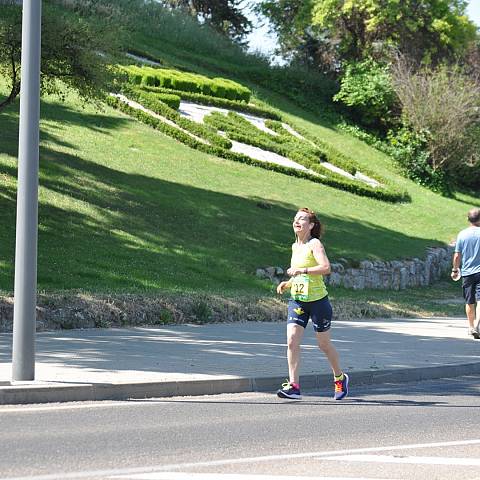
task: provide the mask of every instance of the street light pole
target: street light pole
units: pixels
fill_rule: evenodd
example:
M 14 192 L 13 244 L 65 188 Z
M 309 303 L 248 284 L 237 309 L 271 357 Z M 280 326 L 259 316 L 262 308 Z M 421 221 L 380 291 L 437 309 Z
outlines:
M 17 212 L 14 300 L 13 348 L 12 359 L 12 381 L 27 381 L 35 379 L 35 352 L 37 265 L 38 205 L 39 138 L 40 100 L 41 15 L 41 0 L 23 0 L 22 29 L 21 74 L 18 169 Z

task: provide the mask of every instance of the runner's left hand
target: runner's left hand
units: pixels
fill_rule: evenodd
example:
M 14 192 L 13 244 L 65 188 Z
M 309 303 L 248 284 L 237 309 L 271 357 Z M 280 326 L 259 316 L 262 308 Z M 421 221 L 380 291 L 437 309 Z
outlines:
M 291 267 L 287 270 L 287 274 L 290 276 L 295 276 L 301 274 L 302 274 L 304 269 L 297 268 L 293 267 Z

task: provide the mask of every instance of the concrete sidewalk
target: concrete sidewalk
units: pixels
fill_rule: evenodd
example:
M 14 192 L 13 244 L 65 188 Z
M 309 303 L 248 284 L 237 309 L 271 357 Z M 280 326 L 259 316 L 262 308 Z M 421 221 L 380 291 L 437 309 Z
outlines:
M 141 398 L 156 396 L 192 395 L 253 391 L 275 391 L 288 374 L 286 359 L 285 324 L 248 322 L 231 324 L 186 325 L 145 328 L 59 331 L 37 333 L 36 378 L 34 382 L 11 383 L 11 334 L 0 334 L 0 404 Z M 467 336 L 466 320 L 462 318 L 430 318 L 426 319 L 405 319 L 336 321 L 332 329 L 332 338 L 340 354 L 342 366 L 351 376 L 351 393 L 353 397 L 356 384 L 399 382 L 480 373 L 480 341 Z M 302 353 L 301 380 L 303 388 L 315 388 L 330 393 L 332 378 L 327 361 L 316 345 L 313 329 L 310 324 L 305 334 Z

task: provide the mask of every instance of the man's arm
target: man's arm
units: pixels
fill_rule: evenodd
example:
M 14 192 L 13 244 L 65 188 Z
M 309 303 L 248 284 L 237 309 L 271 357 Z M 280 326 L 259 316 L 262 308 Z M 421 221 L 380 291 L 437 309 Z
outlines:
M 451 277 L 455 280 L 460 278 L 460 268 L 462 257 L 461 253 L 459 252 L 455 252 L 453 256 L 452 262 L 452 266 Z

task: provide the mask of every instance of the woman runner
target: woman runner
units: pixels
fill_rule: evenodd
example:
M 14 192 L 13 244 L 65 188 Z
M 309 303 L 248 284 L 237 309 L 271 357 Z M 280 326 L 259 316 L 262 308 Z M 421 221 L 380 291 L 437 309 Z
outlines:
M 329 362 L 334 374 L 334 399 L 339 401 L 348 395 L 349 376 L 340 369 L 339 356 L 330 339 L 330 332 L 332 313 L 332 308 L 328 298 L 328 294 L 322 276 L 330 274 L 330 264 L 324 248 L 320 240 L 322 232 L 322 226 L 315 213 L 307 208 L 302 208 L 297 212 L 293 221 L 293 228 L 296 239 L 292 246 L 291 266 L 286 272 L 292 279 L 280 283 L 277 288 L 277 293 L 282 294 L 288 287 L 292 293 L 288 305 L 287 332 L 287 354 L 289 373 L 289 379 L 277 393 L 278 397 L 292 399 L 301 399 L 299 379 L 300 344 L 308 322 L 311 318 L 316 334 L 319 348 L 323 351 Z

